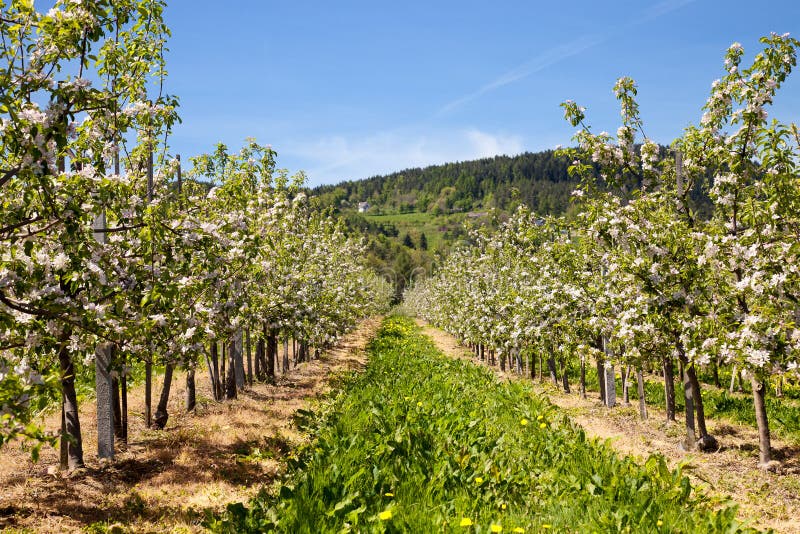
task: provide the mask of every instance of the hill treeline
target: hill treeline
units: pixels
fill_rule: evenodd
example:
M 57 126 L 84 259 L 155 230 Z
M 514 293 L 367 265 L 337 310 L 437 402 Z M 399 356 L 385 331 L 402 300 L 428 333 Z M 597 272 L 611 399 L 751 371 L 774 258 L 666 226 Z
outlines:
M 495 208 L 505 211 L 522 202 L 538 213 L 557 214 L 565 212 L 569 205 L 569 198 L 577 183 L 568 173 L 569 162 L 563 157 L 557 157 L 553 150 L 534 153 L 525 153 L 515 156 L 503 156 L 410 169 L 362 180 L 345 181 L 335 185 L 318 186 L 314 191 L 324 205 L 341 209 L 356 208 L 360 202 L 369 202 L 373 211 L 390 213 L 427 212 L 435 215 Z

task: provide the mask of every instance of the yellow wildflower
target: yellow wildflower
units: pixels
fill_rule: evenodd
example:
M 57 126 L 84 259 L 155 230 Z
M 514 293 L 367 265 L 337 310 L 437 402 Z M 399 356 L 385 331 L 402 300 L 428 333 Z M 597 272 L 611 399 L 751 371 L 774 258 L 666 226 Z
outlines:
M 501 503 L 501 508 L 502 510 L 506 510 L 507 506 L 504 502 L 502 505 Z
M 522 418 L 520 421 L 520 425 L 522 426 L 526 426 L 528 424 L 528 420 L 526 418 Z
M 663 525 L 663 521 L 662 520 L 658 520 L 656 524 L 658 527 L 659 525 L 659 527 Z
M 485 480 L 482 477 L 477 477 L 475 478 L 475 482 L 476 484 L 480 484 Z
M 423 404 L 420 400 L 418 403 L 417 401 L 417 406 L 420 407 L 422 407 Z
M 551 527 L 551 525 L 549 524 L 543 524 L 541 525 L 542 529 L 550 529 Z
M 380 513 L 379 514 L 379 519 L 383 521 L 386 521 L 392 518 L 392 513 L 389 509 Z
M 467 518 L 465 517 L 461 519 L 459 526 L 463 527 L 467 527 L 472 525 L 473 523 L 470 518 Z
M 517 533 L 523 533 L 525 532 L 523 528 L 519 527 L 515 527 L 512 532 Z
M 388 492 L 384 494 L 386 497 L 394 497 L 394 494 L 390 492 Z
M 545 417 L 541 415 L 540 414 L 537 418 L 538 421 L 542 421 L 544 418 Z
M 542 430 L 543 429 L 547 427 L 547 424 L 543 422 L 542 423 L 541 422 L 539 426 Z
M 490 527 L 491 532 L 493 532 L 497 533 L 502 532 L 503 529 L 501 525 L 493 524 Z

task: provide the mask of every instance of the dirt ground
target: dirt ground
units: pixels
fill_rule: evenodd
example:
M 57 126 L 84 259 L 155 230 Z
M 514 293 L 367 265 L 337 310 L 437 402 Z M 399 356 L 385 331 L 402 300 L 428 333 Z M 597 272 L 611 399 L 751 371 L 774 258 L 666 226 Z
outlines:
M 751 526 L 761 529 L 773 528 L 776 532 L 800 533 L 800 447 L 772 439 L 773 456 L 782 463 L 778 472 L 766 472 L 758 469 L 758 437 L 755 429 L 727 421 L 707 420 L 710 433 L 719 440 L 721 447 L 717 453 L 687 453 L 677 448 L 684 431 L 681 423 L 667 423 L 664 411 L 648 405 L 649 418 L 644 421 L 639 418 L 638 403 L 630 406 L 619 406 L 609 409 L 602 405 L 596 392 L 590 392 L 586 400 L 576 393 L 568 394 L 550 384 L 540 384 L 537 380 L 534 384 L 536 390 L 562 409 L 591 436 L 607 441 L 617 451 L 644 461 L 650 454 L 658 452 L 665 456 L 672 467 L 683 464 L 684 471 L 706 495 L 723 498 L 729 497 L 739 505 L 739 519 Z M 469 350 L 459 344 L 454 337 L 419 320 L 423 330 L 445 354 L 474 361 Z M 525 379 L 518 375 L 493 368 L 499 377 L 510 380 Z
M 87 403 L 81 410 L 81 422 L 87 468 L 68 475 L 57 472 L 58 451 L 51 448 L 43 450 L 39 463 L 30 462 L 30 454 L 13 442 L 4 448 L 0 457 L 0 530 L 53 533 L 83 531 L 144 532 L 195 532 L 206 510 L 218 511 L 231 502 L 246 501 L 281 474 L 287 456 L 304 440 L 292 425 L 292 415 L 327 392 L 330 378 L 349 370 L 363 368 L 366 361 L 365 346 L 380 325 L 380 317 L 365 321 L 336 347 L 317 360 L 301 364 L 279 379 L 277 385 L 257 384 L 240 393 L 238 399 L 219 403 L 213 401 L 207 373 L 197 372 L 197 408 L 194 414 L 183 414 L 185 376 L 176 372 L 169 407 L 170 418 L 165 431 L 146 430 L 142 421 L 143 387 L 135 388 L 129 393 L 129 442 L 127 450 L 118 450 L 114 462 L 100 463 L 96 456 L 96 424 L 93 404 Z M 53 414 L 45 419 L 46 429 L 55 431 L 59 426 L 60 414 Z M 154 380 L 154 399 L 160 392 L 160 380 Z

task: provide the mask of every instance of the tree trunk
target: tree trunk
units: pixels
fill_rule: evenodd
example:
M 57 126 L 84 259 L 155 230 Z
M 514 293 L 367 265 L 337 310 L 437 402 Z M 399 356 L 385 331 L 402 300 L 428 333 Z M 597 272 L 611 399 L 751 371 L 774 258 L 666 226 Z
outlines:
M 751 383 L 753 394 L 755 412 L 759 436 L 759 458 L 761 466 L 766 466 L 772 461 L 771 452 L 770 433 L 765 400 L 766 388 L 762 382 L 758 380 L 757 376 L 754 373 L 751 378 Z
M 587 398 L 586 389 L 586 368 L 585 357 L 581 357 L 580 366 L 580 393 L 582 398 L 585 399 Z
M 195 372 L 194 367 L 188 367 L 186 373 L 186 385 L 185 408 L 188 413 L 194 410 L 196 406 L 196 395 Z
M 235 345 L 236 342 L 234 334 L 227 351 L 227 373 L 225 383 L 225 396 L 227 400 L 236 399 L 237 397 L 237 364 L 236 360 L 237 356 L 237 349 Z
M 645 395 L 645 388 L 642 369 L 640 367 L 637 371 L 637 393 L 639 401 L 640 416 L 644 421 L 648 418 L 646 402 Z
M 231 359 L 234 365 L 234 376 L 236 388 L 239 390 L 243 390 L 246 383 L 246 374 L 244 360 L 244 332 L 240 329 L 232 336 L 229 348 Z
M 152 423 L 152 363 L 150 359 L 152 355 L 148 355 L 147 359 L 145 362 L 145 396 L 144 419 L 146 428 L 150 428 Z
M 285 375 L 288 371 L 290 362 L 289 357 L 289 342 L 288 338 L 283 340 L 283 360 L 282 371 Z
M 680 356 L 685 373 L 691 389 L 691 397 L 693 402 L 698 434 L 698 439 L 696 443 L 698 449 L 704 452 L 715 451 L 719 448 L 717 440 L 708 433 L 705 420 L 704 407 L 700 384 L 696 372 L 696 366 L 690 362 L 681 348 Z
M 481 362 L 485 362 L 485 348 L 482 342 L 479 344 L 480 360 Z
M 566 358 L 562 358 L 561 363 L 562 382 L 563 388 L 565 393 L 571 393 L 566 367 Z
M 82 444 L 82 438 L 79 419 L 79 414 L 75 383 L 74 365 L 66 341 L 64 341 L 59 351 L 59 360 L 61 371 L 61 377 L 63 421 L 63 428 L 61 440 L 62 454 L 66 450 L 67 469 L 72 470 L 84 467 Z
M 127 445 L 128 431 L 128 400 L 127 379 L 126 358 L 123 356 L 122 363 L 122 368 L 123 370 L 120 376 L 121 416 L 121 424 L 122 434 L 120 437 L 121 442 Z
M 220 343 L 221 350 L 219 358 L 220 362 L 219 387 L 220 388 L 219 395 L 220 400 L 225 399 L 225 392 L 227 381 L 227 359 L 226 361 L 227 348 L 224 341 Z
M 695 413 L 699 438 L 698 445 L 701 450 L 705 451 L 716 450 L 718 446 L 716 439 L 708 433 L 705 420 L 704 405 L 702 397 L 701 388 L 696 372 L 696 368 L 694 364 L 687 364 L 686 370 L 692 390 L 692 395 L 694 403 Z
M 264 381 L 266 377 L 265 376 L 265 370 L 263 365 L 262 367 L 262 363 L 264 359 L 265 343 L 264 337 L 260 337 L 256 343 L 255 354 L 255 376 L 258 381 Z
M 626 366 L 623 372 L 623 405 L 628 406 L 630 405 L 629 390 L 630 366 Z
M 694 413 L 694 404 L 693 393 L 688 375 L 686 371 L 683 354 L 679 358 L 679 371 L 682 378 L 683 388 L 684 393 L 685 411 L 686 439 L 684 443 L 685 450 L 689 451 L 694 449 L 696 444 L 695 424 Z
M 505 351 L 504 353 L 500 354 L 499 358 L 500 368 L 502 372 L 506 372 L 506 363 L 507 357 Z
M 155 415 L 153 424 L 153 428 L 160 430 L 165 428 L 168 420 L 168 404 L 171 388 L 171 384 L 174 368 L 173 364 L 167 364 L 165 368 L 164 379 L 161 393 Z
M 67 470 L 69 466 L 68 443 L 69 445 L 66 428 L 65 397 L 62 390 L 61 407 L 61 419 L 59 455 L 60 459 L 59 470 Z
M 117 360 L 118 356 L 117 346 L 112 344 L 112 360 L 117 371 L 117 377 L 112 378 L 112 399 L 114 414 L 114 430 L 115 438 L 123 443 L 127 443 L 126 437 L 127 413 L 127 392 L 124 387 L 125 379 L 124 359 L 121 365 Z M 123 403 L 123 392 L 125 398 Z
M 605 375 L 605 364 L 604 359 L 601 355 L 596 358 L 596 368 L 598 380 L 599 388 L 599 398 L 604 405 L 606 402 L 606 391 L 605 384 L 606 380 Z
M 547 363 L 550 376 L 551 380 L 555 386 L 558 386 L 558 379 L 555 359 L 551 352 L 547 359 Z
M 219 401 L 222 399 L 220 383 L 219 353 L 218 344 L 216 340 L 211 343 L 210 352 L 209 372 L 211 377 L 211 383 L 213 396 L 215 401 Z
M 539 367 L 538 376 L 539 382 L 540 384 L 544 382 L 544 374 L 543 376 L 544 368 L 543 354 L 540 350 L 539 353 Z
M 120 389 L 120 384 L 118 378 L 112 378 L 112 402 L 114 422 L 114 435 L 116 439 L 120 439 L 122 436 L 122 417 Z
M 253 382 L 253 371 L 252 352 L 250 331 L 248 328 L 245 333 L 246 355 L 246 359 L 247 369 L 246 373 L 248 386 L 252 386 Z
M 275 383 L 276 379 L 276 362 L 278 350 L 278 343 L 277 338 L 274 334 L 270 334 L 267 339 L 266 361 L 267 365 L 267 378 L 271 383 Z
M 674 364 L 671 356 L 665 356 L 663 360 L 664 385 L 665 389 L 665 401 L 666 417 L 668 421 L 676 421 L 675 395 L 674 372 Z
M 206 363 L 207 368 L 209 372 L 210 381 L 212 396 L 215 401 L 217 400 L 216 393 L 216 384 L 215 380 L 212 360 L 210 353 L 209 355 L 210 350 L 205 353 Z
M 535 354 L 531 353 L 530 355 L 529 353 L 529 365 L 530 377 L 532 381 L 536 379 L 536 375 Z

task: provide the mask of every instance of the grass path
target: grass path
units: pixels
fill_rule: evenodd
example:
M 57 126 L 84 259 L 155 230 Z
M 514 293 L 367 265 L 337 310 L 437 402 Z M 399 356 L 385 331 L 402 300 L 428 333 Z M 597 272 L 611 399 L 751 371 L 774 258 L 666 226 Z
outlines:
M 650 419 L 643 421 L 639 418 L 638 405 L 616 407 L 610 412 L 597 398 L 597 392 L 589 392 L 589 398 L 583 399 L 574 391 L 570 395 L 548 383 L 532 382 L 513 373 L 500 371 L 498 367 L 486 367 L 502 380 L 522 380 L 529 383 L 533 389 L 561 409 L 589 435 L 608 442 L 618 453 L 630 456 L 642 464 L 653 452 L 664 455 L 671 468 L 681 465 L 694 484 L 703 488 L 704 492 L 722 497 L 729 496 L 740 506 L 739 517 L 742 521 L 751 520 L 756 527 L 783 533 L 800 534 L 800 447 L 773 438 L 773 450 L 783 462 L 782 473 L 768 472 L 758 469 L 758 439 L 756 430 L 746 425 L 724 420 L 708 419 L 709 430 L 720 439 L 722 447 L 719 452 L 711 454 L 688 454 L 676 447 L 682 436 L 683 426 L 679 423 L 666 423 L 664 410 L 656 406 L 648 406 Z M 423 332 L 431 338 L 442 352 L 452 357 L 475 362 L 466 348 L 460 345 L 454 337 L 422 321 L 417 321 Z
M 343 382 L 341 393 L 313 412 L 303 413 L 303 423 L 314 438 L 291 464 L 285 479 L 249 502 L 230 505 L 225 515 L 208 520 L 209 527 L 220 532 L 740 532 L 733 508 L 695 492 L 682 472 L 669 469 L 661 456 L 648 459 L 643 465 L 615 453 L 608 445 L 588 438 L 584 432 L 523 381 L 501 381 L 489 370 L 442 354 L 409 318 L 389 318 L 369 348 L 370 362 L 364 371 Z

